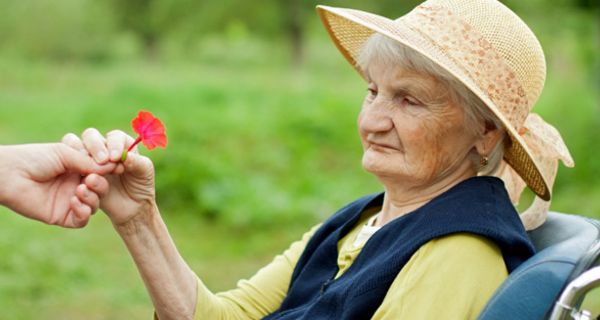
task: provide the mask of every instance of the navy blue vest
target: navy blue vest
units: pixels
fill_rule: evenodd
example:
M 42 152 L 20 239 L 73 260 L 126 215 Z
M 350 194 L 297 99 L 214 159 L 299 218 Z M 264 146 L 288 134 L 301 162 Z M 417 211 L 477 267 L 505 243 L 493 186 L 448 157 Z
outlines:
M 458 232 L 466 232 L 484 236 L 492 240 L 499 246 L 509 273 L 534 254 L 534 248 L 527 235 L 500 179 L 492 177 L 474 177 L 460 183 L 416 210 L 393 220 L 385 225 L 368 240 L 355 260 L 345 273 L 334 280 L 338 271 L 337 260 L 337 242 L 354 227 L 366 208 L 382 205 L 383 193 L 364 197 L 344 207 L 328 219 L 316 232 L 308 243 L 295 268 L 287 295 L 279 309 L 263 319 L 353 319 L 370 319 L 381 303 L 392 283 L 402 268 L 422 245 L 435 238 Z M 443 273 L 443 264 L 439 268 Z

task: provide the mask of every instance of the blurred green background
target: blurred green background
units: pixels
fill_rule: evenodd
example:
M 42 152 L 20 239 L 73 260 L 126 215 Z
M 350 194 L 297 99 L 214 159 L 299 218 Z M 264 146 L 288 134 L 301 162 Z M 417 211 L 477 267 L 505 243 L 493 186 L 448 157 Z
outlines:
M 329 41 L 315 14 L 313 0 L 213 1 L 181 0 L 0 0 L 0 144 L 59 141 L 66 132 L 80 133 L 87 127 L 98 127 L 103 133 L 116 128 L 130 132 L 130 121 L 140 109 L 149 110 L 163 119 L 168 129 L 169 148 L 150 153 L 156 165 L 158 203 L 178 247 L 190 265 L 214 292 L 233 287 L 238 279 L 249 276 L 309 228 L 346 203 L 362 195 L 382 190 L 376 180 L 360 168 L 361 149 L 354 124 L 366 87 Z M 104 214 L 99 213 L 84 230 L 65 230 L 28 221 L 0 207 L 0 319 L 150 319 L 153 309 L 131 260 Z M 600 218 L 600 139 L 600 14 L 595 0 L 513 0 L 505 2 L 531 26 L 545 49 L 548 66 L 547 86 L 534 110 L 559 129 L 577 164 L 573 170 L 561 167 L 554 191 L 553 210 Z M 323 1 L 328 5 L 358 8 L 391 17 L 401 16 L 419 1 L 353 1 Z M 596 313 L 600 312 L 600 298 L 585 302 Z

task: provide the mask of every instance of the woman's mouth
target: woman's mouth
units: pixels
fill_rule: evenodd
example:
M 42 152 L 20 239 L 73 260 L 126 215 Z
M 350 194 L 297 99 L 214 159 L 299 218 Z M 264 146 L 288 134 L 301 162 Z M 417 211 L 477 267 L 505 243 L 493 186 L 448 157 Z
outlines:
M 392 145 L 384 143 L 369 142 L 369 147 L 372 148 L 377 151 L 381 150 L 382 151 L 398 151 L 400 150 L 396 147 Z

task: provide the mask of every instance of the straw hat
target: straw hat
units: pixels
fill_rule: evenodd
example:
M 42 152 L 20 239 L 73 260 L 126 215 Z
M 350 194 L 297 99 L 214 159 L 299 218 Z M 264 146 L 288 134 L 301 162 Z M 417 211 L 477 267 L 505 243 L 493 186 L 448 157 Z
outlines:
M 364 76 L 356 61 L 365 41 L 376 32 L 391 38 L 413 49 L 439 65 L 459 80 L 482 100 L 504 125 L 511 142 L 505 151 L 504 159 L 542 200 L 549 200 L 551 196 L 550 179 L 544 175 L 539 162 L 524 139 L 525 131 L 524 124 L 544 85 L 546 68 L 543 51 L 535 35 L 520 18 L 497 0 L 430 0 L 423 3 L 407 14 L 395 20 L 358 10 L 321 6 L 317 6 L 318 13 L 334 43 L 348 61 Z M 544 139 L 545 132 L 535 133 Z
M 538 165 L 547 181 L 551 190 L 557 174 L 559 162 L 561 162 L 568 167 L 573 167 L 575 164 L 562 138 L 557 130 L 545 121 L 538 115 L 532 112 L 527 118 L 520 133 L 523 132 L 522 136 L 532 152 Z M 529 207 L 519 215 L 526 230 L 532 230 L 542 225 L 546 218 L 551 204 L 550 200 L 543 200 L 536 196 Z M 505 186 L 512 201 L 515 205 L 519 203 L 520 197 L 525 186 L 525 183 L 520 176 L 503 161 L 495 175 L 504 180 Z

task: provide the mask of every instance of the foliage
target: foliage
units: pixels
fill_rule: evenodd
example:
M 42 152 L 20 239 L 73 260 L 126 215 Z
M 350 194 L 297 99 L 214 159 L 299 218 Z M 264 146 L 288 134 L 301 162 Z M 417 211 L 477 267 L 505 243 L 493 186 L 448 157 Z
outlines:
M 266 39 L 284 39 L 291 44 L 293 55 L 302 54 L 308 33 L 319 24 L 314 8 L 318 4 L 357 8 L 377 13 L 392 18 L 401 16 L 421 1 L 417 0 L 400 1 L 384 0 L 367 2 L 356 0 L 263 0 L 258 6 L 255 2 L 242 0 L 202 1 L 184 0 L 97 0 L 67 0 L 61 1 L 39 0 L 0 0 L 1 7 L 0 16 L 0 52 L 33 58 L 58 60 L 75 59 L 92 61 L 143 55 L 147 58 L 156 59 L 168 52 L 186 55 L 194 50 L 207 35 L 224 35 L 236 39 L 251 36 Z M 597 15 L 600 8 L 597 1 L 583 0 L 536 0 L 524 1 L 504 0 L 508 5 L 519 13 L 528 15 L 574 13 L 587 11 Z M 302 57 L 292 57 L 297 60 Z
M 109 9 L 101 3 L 89 0 L 73 0 L 57 1 L 44 0 L 28 1 L 2 0 L 0 14 L 0 49 L 5 53 L 37 59 L 41 58 L 55 60 L 61 60 L 70 59 L 74 57 L 92 60 L 104 59 L 109 54 L 105 44 L 113 40 L 114 26 Z
M 115 6 L 125 2 L 78 0 L 0 0 L 0 144 L 57 141 L 67 132 L 79 133 L 92 125 L 104 132 L 117 128 L 129 130 L 129 120 L 143 107 L 165 121 L 169 135 L 169 148 L 150 153 L 156 166 L 158 203 L 181 251 L 197 272 L 215 291 L 233 286 L 237 278 L 251 274 L 305 230 L 347 202 L 363 194 L 380 191 L 380 184 L 360 168 L 361 149 L 354 124 L 365 89 L 364 83 L 337 53 L 316 19 L 311 1 L 302 4 L 304 67 L 291 67 L 285 30 L 284 0 L 261 5 L 246 1 L 206 2 L 183 0 L 149 2 L 147 13 L 157 35 L 157 55 L 151 60 L 145 59 L 145 45 L 135 28 L 122 21 Z M 66 231 L 37 224 L 0 210 L 0 271 L 0 307 L 9 319 L 53 318 L 62 319 L 95 319 L 144 318 L 150 315 L 151 307 L 134 267 L 105 217 L 96 216 L 85 231 Z M 600 161 L 596 161 L 600 120 L 599 74 L 600 40 L 596 12 L 576 8 L 575 1 L 560 0 L 560 13 L 543 6 L 544 1 L 514 2 L 543 43 L 548 61 L 548 81 L 535 111 L 560 130 L 576 161 L 575 169 L 560 168 L 552 209 L 600 218 Z M 330 5 L 355 6 L 393 17 L 405 11 L 388 0 L 379 2 L 330 1 Z

